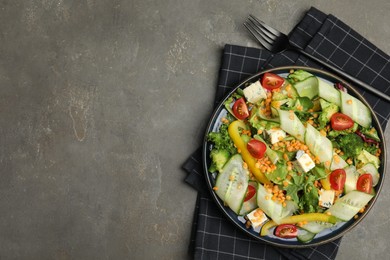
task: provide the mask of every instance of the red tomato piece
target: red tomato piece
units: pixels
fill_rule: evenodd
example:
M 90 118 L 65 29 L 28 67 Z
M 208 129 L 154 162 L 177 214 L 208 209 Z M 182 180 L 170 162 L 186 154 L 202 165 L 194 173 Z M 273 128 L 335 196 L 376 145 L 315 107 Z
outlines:
M 284 83 L 284 79 L 281 77 L 275 74 L 271 73 L 265 73 L 262 78 L 261 85 L 265 88 L 269 90 L 273 90 L 279 88 Z
M 357 190 L 371 194 L 373 185 L 372 175 L 367 173 L 365 174 L 361 174 L 363 175 L 359 176 L 357 183 Z
M 236 118 L 242 120 L 248 117 L 249 115 L 249 111 L 244 99 L 245 98 L 241 98 L 237 100 L 236 100 L 232 108 L 233 113 Z
M 331 188 L 335 190 L 342 190 L 344 187 L 346 179 L 346 173 L 344 169 L 337 169 L 333 171 L 332 171 L 329 177 Z
M 354 124 L 354 121 L 348 116 L 344 114 L 340 113 L 336 113 L 332 115 L 330 120 L 332 129 L 339 131 L 339 130 L 343 130 L 351 128 Z
M 296 226 L 292 224 L 282 224 L 278 226 L 277 226 L 275 230 L 275 235 L 282 238 L 294 238 L 297 236 L 298 232 L 298 230 Z
M 263 158 L 267 148 L 266 144 L 260 141 L 255 139 L 251 139 L 247 144 L 247 148 L 249 152 L 254 158 L 259 159 Z
M 254 186 L 250 185 L 248 185 L 248 188 L 245 199 L 244 198 L 244 202 L 248 201 L 249 200 L 256 194 L 256 190 Z

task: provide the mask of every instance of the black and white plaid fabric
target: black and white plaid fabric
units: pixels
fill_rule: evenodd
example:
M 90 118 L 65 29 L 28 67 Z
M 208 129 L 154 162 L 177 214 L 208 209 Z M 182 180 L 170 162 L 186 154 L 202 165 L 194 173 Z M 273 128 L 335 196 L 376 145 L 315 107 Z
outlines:
M 249 237 L 234 227 L 221 213 L 210 197 L 205 183 L 201 161 L 201 149 L 197 149 L 183 165 L 184 170 L 188 173 L 186 181 L 199 191 L 194 216 L 193 228 L 191 237 L 190 252 L 197 259 L 335 259 L 341 239 L 332 242 L 324 245 L 302 249 L 285 249 L 263 244 Z M 312 7 L 302 20 L 289 35 L 291 43 L 303 48 L 308 52 L 333 64 L 382 91 L 390 95 L 390 57 L 381 51 L 344 23 L 332 15 L 327 15 Z M 217 105 L 229 90 L 248 77 L 266 68 L 288 65 L 301 65 L 315 67 L 320 67 L 313 62 L 293 52 L 288 51 L 274 55 L 265 50 L 231 45 L 226 45 L 223 51 L 223 56 L 215 102 Z M 373 107 L 384 129 L 390 117 L 390 107 L 388 103 L 367 92 L 360 90 L 362 94 Z

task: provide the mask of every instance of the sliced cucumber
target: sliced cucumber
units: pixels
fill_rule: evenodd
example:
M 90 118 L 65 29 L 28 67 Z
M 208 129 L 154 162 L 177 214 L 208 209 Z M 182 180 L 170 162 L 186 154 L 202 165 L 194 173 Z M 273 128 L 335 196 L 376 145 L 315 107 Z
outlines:
M 380 166 L 380 159 L 377 157 L 373 155 L 364 149 L 363 149 L 359 155 L 357 157 L 358 160 L 365 164 L 370 163 L 371 163 L 378 169 Z
M 318 78 L 314 76 L 311 76 L 302 81 L 294 83 L 294 86 L 300 97 L 307 97 L 311 99 L 318 95 L 318 87 L 319 85 Z
M 300 227 L 303 229 L 307 231 L 315 234 L 319 233 L 325 229 L 328 228 L 332 227 L 334 224 L 327 222 L 312 221 Z
M 294 99 L 299 96 L 296 90 L 293 86 L 289 81 L 285 81 L 285 82 L 279 89 L 279 91 L 273 93 L 272 98 L 273 101 L 279 101 L 290 98 Z
M 271 110 L 272 108 L 276 109 L 280 108 L 280 107 L 290 101 L 290 99 L 288 98 L 280 100 L 275 100 L 271 101 Z M 276 91 L 275 93 L 277 93 Z
M 319 131 L 309 124 L 307 124 L 306 129 L 305 138 L 305 142 L 308 146 L 310 150 L 314 155 L 318 157 L 321 162 L 328 162 L 329 166 L 332 160 L 333 150 L 333 146 L 330 140 L 324 136 L 321 135 Z
M 298 234 L 297 239 L 298 241 L 304 243 L 308 243 L 312 240 L 313 240 L 316 235 L 316 233 L 312 233 L 306 230 L 302 229 L 300 229 Z
M 348 221 L 354 217 L 359 211 L 361 208 L 354 207 L 344 203 L 337 201 L 336 202 L 328 211 L 331 212 L 332 215 L 343 221 Z
M 248 200 L 243 202 L 240 210 L 239 215 L 243 216 L 252 211 L 258 207 L 257 204 L 257 198 L 256 193 L 252 198 Z M 251 185 L 257 190 L 257 185 L 259 184 L 255 181 L 249 181 L 248 186 L 248 188 L 250 184 Z
M 260 119 L 267 121 L 275 122 L 279 122 L 280 120 L 278 116 L 277 116 L 277 112 L 270 113 L 272 114 L 271 115 L 271 117 L 264 114 L 265 109 L 262 107 L 260 107 L 257 111 L 257 115 L 258 115 Z M 277 111 L 276 110 L 275 108 L 271 107 L 271 111 L 272 112 L 272 110 L 273 110 Z M 274 116 L 275 114 L 276 116 Z
M 236 175 L 238 175 L 239 171 L 237 168 L 233 168 L 233 163 L 229 164 L 229 160 L 228 163 L 224 165 L 225 169 L 226 170 L 222 170 L 217 176 L 215 186 L 215 192 L 219 198 L 223 201 L 225 201 L 225 197 L 226 195 L 230 190 L 233 184 L 229 179 L 232 178 L 236 178 Z M 228 166 L 229 167 L 231 168 L 229 170 Z
M 296 138 L 301 141 L 304 141 L 304 139 L 306 128 L 295 114 L 293 111 L 279 110 L 278 110 L 280 121 L 280 126 L 283 130 Z
M 275 201 L 271 199 L 273 194 L 268 192 L 266 188 L 262 185 L 260 184 L 258 185 L 257 196 L 257 203 L 260 209 L 263 210 L 266 215 L 271 218 L 274 222 L 278 224 L 282 219 L 288 216 L 291 216 L 298 208 L 297 204 L 295 202 L 291 201 L 287 201 L 286 203 L 286 207 L 282 207 L 284 206 L 279 202 Z
M 276 202 L 271 199 L 272 195 L 272 193 L 268 192 L 266 188 L 262 185 L 260 184 L 258 185 L 257 196 L 257 203 L 260 209 L 261 209 L 272 219 L 276 216 L 280 218 L 283 209 L 282 204 Z
M 292 85 L 288 83 L 284 85 L 283 89 L 287 92 L 287 96 L 290 98 L 295 99 L 299 96 L 298 95 L 296 88 Z
M 336 201 L 336 203 L 328 210 L 331 214 L 333 216 L 343 221 L 348 221 L 351 219 L 372 199 L 374 195 L 369 194 L 355 190 L 345 195 Z
M 256 139 L 262 142 L 266 145 L 266 155 L 268 156 L 272 163 L 276 165 L 276 164 L 279 160 L 280 159 L 278 153 L 270 148 L 268 144 L 267 144 L 263 138 L 258 135 L 253 135 L 254 139 Z
M 376 186 L 377 185 L 379 181 L 380 175 L 377 169 L 373 163 L 368 163 L 361 167 L 362 168 L 358 169 L 358 172 L 361 176 L 361 174 L 368 173 L 372 175 L 373 185 L 374 186 Z
M 319 96 L 324 99 L 335 104 L 340 107 L 341 106 L 341 102 L 340 93 L 333 85 L 321 79 L 319 79 Z
M 355 121 L 355 122 L 364 127 L 367 128 L 371 126 L 372 120 L 371 113 L 368 107 L 359 100 L 356 98 L 345 92 L 341 91 L 340 90 L 341 98 L 341 112 L 347 115 Z
M 348 166 L 348 163 L 342 158 L 337 154 L 335 153 L 333 153 L 332 162 L 330 168 L 330 170 L 340 169 L 344 168 Z
M 237 214 L 240 212 L 241 206 L 245 197 L 249 179 L 249 171 L 243 168 L 243 160 L 240 154 L 236 154 L 226 163 L 222 170 L 218 175 L 216 181 L 216 193 L 219 198 Z
M 344 169 L 346 173 L 346 179 L 344 187 L 344 191 L 346 194 L 350 192 L 351 191 L 356 190 L 356 186 L 358 178 L 358 174 L 355 166 L 349 166 Z

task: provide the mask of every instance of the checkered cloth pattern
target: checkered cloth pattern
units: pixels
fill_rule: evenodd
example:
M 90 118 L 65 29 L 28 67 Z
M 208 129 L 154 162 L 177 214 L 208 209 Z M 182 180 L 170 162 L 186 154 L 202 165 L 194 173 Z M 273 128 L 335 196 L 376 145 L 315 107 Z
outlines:
M 197 259 L 317 259 L 335 259 L 341 239 L 323 245 L 301 249 L 289 249 L 276 247 L 264 244 L 251 238 L 233 226 L 229 220 L 224 217 L 211 198 L 204 179 L 201 157 L 201 147 L 184 163 L 183 168 L 188 174 L 185 181 L 191 185 L 199 191 L 194 215 L 193 228 L 191 236 L 190 253 Z M 332 15 L 327 15 L 312 7 L 289 35 L 290 42 L 317 57 L 323 59 L 387 94 L 390 95 L 390 58 L 347 25 Z M 288 51 L 276 54 L 272 54 L 266 50 L 232 45 L 226 45 L 223 51 L 223 55 L 215 101 L 216 106 L 232 88 L 245 79 L 263 69 L 288 65 L 299 65 L 321 68 L 318 64 L 294 52 Z M 383 128 L 385 127 L 390 117 L 390 107 L 387 102 L 357 87 L 359 91 L 366 99 L 374 109 Z

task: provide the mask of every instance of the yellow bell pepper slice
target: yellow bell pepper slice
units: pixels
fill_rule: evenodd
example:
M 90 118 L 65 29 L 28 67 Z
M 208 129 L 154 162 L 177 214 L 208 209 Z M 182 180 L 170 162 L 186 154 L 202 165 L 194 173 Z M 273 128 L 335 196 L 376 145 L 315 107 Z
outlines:
M 322 187 L 326 190 L 331 190 L 330 180 L 329 179 L 329 175 L 328 173 L 327 177 L 320 180 Z
M 304 214 L 291 216 L 283 219 L 278 224 L 272 220 L 268 221 L 267 223 L 263 225 L 260 234 L 260 236 L 264 236 L 268 235 L 269 228 L 270 229 L 278 225 L 285 224 L 295 224 L 301 222 L 307 221 L 308 222 L 313 221 L 328 222 L 334 224 L 337 222 L 337 218 L 331 215 L 329 215 L 325 213 L 306 213 Z
M 265 183 L 270 183 L 270 182 L 267 178 L 264 173 L 260 171 L 260 169 L 256 167 L 256 164 L 257 160 L 251 155 L 246 146 L 246 144 L 243 140 L 240 135 L 240 129 L 247 129 L 247 127 L 243 121 L 237 120 L 231 123 L 228 128 L 228 132 L 230 137 L 233 141 L 236 147 L 241 150 L 241 156 L 248 166 L 249 169 L 258 181 L 264 184 Z

